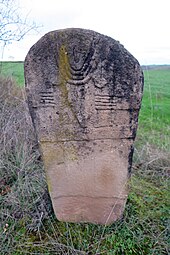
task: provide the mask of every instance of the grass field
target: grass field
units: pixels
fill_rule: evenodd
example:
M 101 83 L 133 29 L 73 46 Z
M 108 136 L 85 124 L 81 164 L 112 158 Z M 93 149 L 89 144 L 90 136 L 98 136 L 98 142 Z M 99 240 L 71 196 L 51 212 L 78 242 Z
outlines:
M 151 143 L 155 143 L 159 147 L 168 149 L 170 144 L 170 86 L 170 69 L 163 69 L 159 70 L 147 70 L 144 72 L 145 76 L 145 84 L 144 93 L 140 115 L 139 124 L 140 130 L 139 132 L 146 136 Z
M 23 62 L 0 62 L 0 74 L 1 74 L 7 77 L 11 77 L 15 80 L 18 85 L 23 86 L 24 82 L 24 66 Z
M 143 100 L 139 120 L 139 126 L 135 145 L 135 149 L 131 179 L 129 183 L 130 191 L 124 214 L 122 219 L 109 226 L 98 226 L 90 224 L 75 224 L 58 222 L 54 215 L 49 197 L 43 168 L 40 155 L 37 149 L 34 134 L 25 104 L 22 98 L 22 88 L 24 83 L 23 70 L 23 63 L 13 63 L 3 62 L 1 65 L 1 75 L 10 78 L 0 78 L 0 109 L 1 113 L 0 122 L 1 131 L 0 138 L 0 232 L 1 254 L 19 255 L 22 254 L 40 254 L 44 255 L 59 254 L 76 254 L 97 255 L 101 254 L 110 255 L 127 255 L 131 254 L 142 255 L 168 255 L 168 243 L 169 235 L 168 230 L 169 208 L 169 198 L 168 188 L 170 168 L 170 73 L 169 67 L 157 69 L 148 69 L 144 71 L 145 79 L 145 86 Z M 17 86 L 13 83 L 11 77 L 16 80 Z

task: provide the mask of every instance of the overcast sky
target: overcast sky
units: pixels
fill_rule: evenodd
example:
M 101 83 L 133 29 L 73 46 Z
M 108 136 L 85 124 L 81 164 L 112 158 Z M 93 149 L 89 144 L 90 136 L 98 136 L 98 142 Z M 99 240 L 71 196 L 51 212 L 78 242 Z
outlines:
M 5 60 L 24 60 L 25 57 L 29 49 L 41 36 L 50 31 L 64 28 L 73 27 L 91 29 L 111 37 L 121 42 L 125 47 L 129 51 L 138 59 L 141 64 L 170 64 L 170 0 L 19 0 L 22 12 L 23 15 L 29 13 L 29 19 L 43 26 L 39 30 L 39 34 L 35 35 L 35 34 L 28 35 L 20 42 L 9 45 L 5 50 L 3 58 Z

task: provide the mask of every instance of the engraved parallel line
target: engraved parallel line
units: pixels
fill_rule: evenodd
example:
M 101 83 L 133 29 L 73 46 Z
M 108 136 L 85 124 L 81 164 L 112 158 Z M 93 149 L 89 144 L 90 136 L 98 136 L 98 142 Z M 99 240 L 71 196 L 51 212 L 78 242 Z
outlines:
M 116 96 L 109 95 L 101 95 L 95 94 L 95 97 L 101 97 L 101 98 L 105 97 L 112 98 Z M 117 98 L 118 97 L 116 97 L 116 98 Z
M 107 107 L 112 106 L 116 106 L 118 104 L 112 103 L 97 103 L 99 104 L 95 104 L 95 106 L 102 106 L 100 107 L 105 106 L 109 106 Z
M 115 101 L 95 101 L 96 104 L 114 104 L 118 102 Z
M 109 106 L 110 104 L 110 106 L 113 105 L 114 105 L 118 103 L 117 101 L 95 101 L 95 105 L 102 105 L 100 106 L 105 105 Z
M 95 105 L 95 107 L 100 107 L 98 108 L 102 107 L 100 108 L 104 107 L 108 108 L 107 107 L 109 108 L 112 107 L 116 107 L 116 103 L 115 105 L 113 104 L 108 105 L 104 104 L 100 104 L 102 105 Z
M 41 97 L 41 100 L 52 100 L 53 102 L 54 98 L 52 97 Z
M 40 94 L 41 97 L 54 97 L 54 95 L 50 94 Z
M 107 97 L 101 98 L 97 97 L 96 96 L 95 101 L 97 100 L 98 101 L 105 101 L 103 100 L 108 101 L 112 101 L 110 100 L 114 101 L 112 100 L 119 100 L 115 98 L 108 98 L 110 97 L 106 98 Z
M 106 109 L 115 108 L 117 106 L 115 105 L 95 105 L 96 108 L 101 108 L 104 109 L 102 108 Z
M 55 103 L 54 99 L 42 99 L 41 98 L 40 103 L 50 103 L 55 104 Z
M 88 76 L 83 79 L 81 80 L 71 80 L 71 79 L 67 81 L 69 84 L 76 85 L 83 85 L 88 82 L 88 81 L 92 78 Z
M 118 101 L 118 99 L 116 98 L 101 98 L 103 99 L 99 98 L 95 98 L 95 101 L 97 101 L 101 102 L 99 101 L 104 102 L 102 101 L 107 102 L 111 102 Z
M 90 138 L 92 139 L 77 139 L 71 140 L 73 139 L 56 140 L 43 140 L 38 142 L 43 143 L 55 143 L 59 142 L 63 143 L 68 142 L 75 142 L 73 141 L 79 142 L 77 141 L 83 142 L 96 141 L 111 140 L 133 140 L 133 136 L 131 135 L 132 136 L 124 137 L 126 136 L 122 137 L 117 137 L 119 138 L 115 137 L 113 138 L 107 137 L 94 139 Z
M 77 81 L 78 80 L 79 81 L 84 79 L 84 76 L 72 76 L 72 78 L 71 76 L 72 80 L 76 80 Z
M 40 102 L 54 102 L 54 99 L 41 99 Z
M 42 104 L 40 105 L 45 107 L 48 106 L 55 106 L 55 104 L 46 103 L 48 104 L 39 103 Z
M 111 197 L 105 196 L 95 196 L 81 195 L 60 195 L 53 198 L 53 199 L 68 198 L 66 197 L 70 198 L 73 197 L 73 198 L 77 197 L 75 198 L 79 197 L 86 198 L 103 199 L 101 198 L 106 199 L 118 199 L 123 200 L 127 198 L 126 194 L 125 196 L 115 196 Z
M 104 111 L 110 110 L 108 111 L 113 110 L 117 110 L 117 108 L 115 107 L 103 108 L 97 107 L 94 109 L 99 110 L 106 110 Z M 119 110 L 121 110 L 120 108 Z
M 43 102 L 48 102 L 46 101 L 54 102 L 54 99 L 45 98 L 41 98 L 40 101 Z
M 54 93 L 52 91 L 50 92 L 51 91 L 47 92 L 43 91 L 45 92 L 41 91 L 39 94 L 41 95 L 41 93 L 44 97 L 46 94 L 49 95 L 47 94 L 52 95 Z
M 95 126 L 94 125 L 95 129 L 107 127 L 111 127 L 109 128 L 113 127 L 114 124 L 109 124 L 111 125 L 99 125 L 101 126 L 97 125 L 99 126 Z
M 95 107 L 104 108 L 102 107 L 106 108 L 104 107 L 108 108 L 115 107 L 118 105 L 114 104 L 109 104 L 111 105 L 107 104 L 100 104 L 96 105 L 95 103 Z
M 55 102 L 51 101 L 40 101 L 41 104 L 55 104 Z
M 95 107 L 96 110 L 109 110 L 107 111 L 114 110 L 125 111 L 129 111 L 129 108 L 117 108 L 116 106 L 114 107 L 105 108 Z
M 103 98 L 105 99 L 110 98 L 108 99 L 113 98 L 114 98 L 116 97 L 108 96 L 95 96 L 95 98 Z
M 95 101 L 112 101 L 119 100 L 117 98 L 95 98 Z
M 39 95 L 43 97 L 50 96 L 48 97 L 53 97 L 55 96 L 51 93 L 48 94 L 46 93 L 47 94 L 43 93 L 45 94 L 41 94 Z
M 41 107 L 45 108 L 48 107 L 55 107 L 57 105 L 53 104 L 44 104 L 46 105 L 42 104 L 41 103 Z
M 95 102 L 103 102 L 101 103 L 106 102 L 107 103 L 118 102 L 118 100 L 116 99 L 107 99 L 109 100 L 103 99 L 104 100 L 95 99 Z
M 54 104 L 55 106 L 55 103 L 54 102 L 46 101 L 47 102 L 40 101 L 41 104 Z
M 47 101 L 54 102 L 54 99 L 52 98 L 41 98 L 40 101 L 44 101 L 42 102 Z

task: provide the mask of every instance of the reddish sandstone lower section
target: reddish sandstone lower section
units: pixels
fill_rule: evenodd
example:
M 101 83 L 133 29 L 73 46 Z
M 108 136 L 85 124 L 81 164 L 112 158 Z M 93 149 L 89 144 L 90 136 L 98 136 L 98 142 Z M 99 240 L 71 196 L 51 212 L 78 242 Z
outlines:
M 55 213 L 58 220 L 68 222 L 88 222 L 98 224 L 110 224 L 117 220 L 122 216 L 128 192 L 128 157 L 131 141 L 114 140 L 108 139 L 109 140 L 76 141 L 61 143 L 43 143 L 42 147 L 49 190 L 51 197 Z
M 58 220 L 68 222 L 91 222 L 89 223 L 108 225 L 121 218 L 122 216 L 126 201 L 126 198 L 111 198 L 93 197 L 95 198 L 89 197 L 75 196 L 73 197 L 65 197 L 53 198 L 53 203 L 54 211 L 56 207 L 57 208 L 56 212 L 55 212 L 58 219 Z

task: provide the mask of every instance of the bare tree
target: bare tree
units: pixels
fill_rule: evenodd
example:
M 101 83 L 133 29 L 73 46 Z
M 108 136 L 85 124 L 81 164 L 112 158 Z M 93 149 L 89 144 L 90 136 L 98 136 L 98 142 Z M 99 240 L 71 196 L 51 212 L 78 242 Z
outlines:
M 9 43 L 13 42 L 14 41 L 19 41 L 27 34 L 31 31 L 33 30 L 37 30 L 37 26 L 35 22 L 30 22 L 28 19 L 28 14 L 25 18 L 21 13 L 21 10 L 19 6 L 19 4 L 17 0 L 0 0 L 0 44 L 4 46 Z

